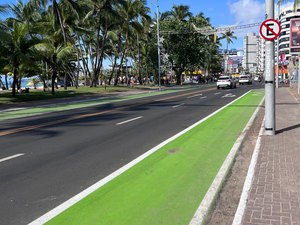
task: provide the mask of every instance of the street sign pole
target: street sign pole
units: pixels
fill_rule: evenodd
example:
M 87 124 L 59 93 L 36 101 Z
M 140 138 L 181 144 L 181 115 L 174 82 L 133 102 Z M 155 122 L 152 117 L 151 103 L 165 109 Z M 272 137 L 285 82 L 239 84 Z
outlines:
M 300 54 L 298 54 L 298 94 L 300 94 Z
M 274 42 L 272 41 L 268 41 L 267 39 L 266 44 L 266 50 L 265 71 L 265 134 L 268 135 L 275 135 L 275 96 L 274 75 Z M 274 17 L 274 0 L 266 0 L 266 19 L 273 19 Z

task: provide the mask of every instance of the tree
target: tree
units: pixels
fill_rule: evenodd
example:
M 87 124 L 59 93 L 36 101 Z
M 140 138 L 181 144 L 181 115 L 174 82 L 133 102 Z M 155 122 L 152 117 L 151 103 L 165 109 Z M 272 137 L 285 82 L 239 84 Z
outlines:
M 192 17 L 192 13 L 188 10 L 190 10 L 189 6 L 185 5 L 173 5 L 172 10 L 170 11 L 168 11 L 162 14 L 162 20 L 167 19 L 173 19 L 181 21 L 186 21 L 190 18 Z
M 54 96 L 55 82 L 56 78 L 61 74 L 69 73 L 70 68 L 70 64 L 72 61 L 76 61 L 76 52 L 74 46 L 71 42 L 66 39 L 67 43 L 64 43 L 64 39 L 61 35 L 61 28 L 58 24 L 54 22 L 55 18 L 53 14 L 54 13 L 50 7 L 49 11 L 43 15 L 42 20 L 36 25 L 42 35 L 43 39 L 39 44 L 35 45 L 35 49 L 38 51 L 40 59 L 45 62 L 48 66 L 51 73 L 51 86 L 52 84 L 51 91 Z
M 143 7 L 141 7 L 141 3 L 143 6 L 144 2 L 145 1 L 133 0 L 127 0 L 123 3 L 125 4 L 121 7 L 118 7 L 118 11 L 119 15 L 123 18 L 123 22 L 122 20 L 120 26 L 119 38 L 120 37 L 119 43 L 120 53 L 121 54 L 120 58 L 119 67 L 117 72 L 117 76 L 116 76 L 114 85 L 118 85 L 118 78 L 120 75 L 123 64 L 124 58 L 126 61 L 126 57 L 128 57 L 131 45 L 136 42 L 135 36 L 135 32 L 142 33 L 143 28 L 142 25 L 138 20 L 138 19 L 142 12 L 144 13 L 145 12 Z
M 6 60 L 8 61 L 11 66 L 13 70 L 13 77 L 12 96 L 14 97 L 16 93 L 16 84 L 20 88 L 18 84 L 19 75 L 19 68 L 21 64 L 28 64 L 33 60 L 34 52 L 33 46 L 39 43 L 39 38 L 35 37 L 30 34 L 30 24 L 20 22 L 12 18 L 7 18 L 4 22 L 0 24 L 1 29 L 0 30 L 0 54 L 5 56 Z
M 224 33 L 222 33 L 221 39 L 225 39 L 226 43 L 225 61 L 225 72 L 229 72 L 227 70 L 228 68 L 228 64 L 227 66 L 228 60 L 228 50 L 229 44 L 233 43 L 233 39 L 235 40 L 238 38 L 232 34 L 234 34 L 234 32 L 229 30 Z
M 193 26 L 202 27 L 210 26 L 209 19 L 204 17 L 201 13 L 195 16 L 191 16 L 188 20 L 181 19 L 171 16 L 167 19 L 161 21 L 161 29 L 165 31 L 170 31 L 170 33 L 163 35 L 164 40 L 163 45 L 163 51 L 170 57 L 168 57 L 171 64 L 176 73 L 177 84 L 181 84 L 182 80 L 181 76 L 183 72 L 187 73 L 207 67 L 208 52 L 211 41 L 205 35 L 198 33 L 190 32 L 186 32 L 194 30 Z M 190 15 L 187 11 L 184 15 Z M 186 9 L 188 7 L 182 7 Z

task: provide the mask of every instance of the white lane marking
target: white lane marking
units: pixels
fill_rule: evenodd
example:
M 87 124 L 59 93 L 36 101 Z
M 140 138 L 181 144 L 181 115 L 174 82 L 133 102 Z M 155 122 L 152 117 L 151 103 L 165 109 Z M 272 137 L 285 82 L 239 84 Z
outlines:
M 19 153 L 21 154 L 16 154 L 11 156 L 0 159 L 0 162 L 2 162 L 16 158 L 21 156 L 25 154 L 23 153 Z
M 236 211 L 234 219 L 232 225 L 240 225 L 242 222 L 246 207 L 253 180 L 255 169 L 257 163 L 258 157 L 259 151 L 260 153 L 261 141 L 264 130 L 264 125 L 265 117 L 264 119 L 261 126 L 261 127 L 257 140 L 256 144 L 248 170 L 246 178 L 244 184 L 238 207 Z
M 22 107 L 20 108 L 14 108 L 3 110 L 0 111 L 1 112 L 8 112 L 20 110 L 26 109 L 28 108 Z
M 185 97 L 188 99 L 200 96 L 204 95 L 202 94 L 196 94 L 191 96 Z
M 115 125 L 120 125 L 134 121 L 139 119 L 143 118 L 143 116 L 139 116 L 141 117 L 138 117 L 131 119 L 121 122 L 120 122 Z
M 232 93 L 228 93 L 230 94 L 227 94 L 221 97 L 224 98 L 232 98 L 237 96 L 235 95 L 232 94 Z
M 218 92 L 213 95 L 218 95 L 222 93 L 220 92 Z
M 184 105 L 186 103 L 181 103 L 181 104 L 173 106 L 173 108 L 176 108 Z
M 204 99 L 208 97 L 206 96 L 204 96 L 199 99 Z
M 179 137 L 210 118 L 227 107 L 240 99 L 249 93 L 250 91 L 248 92 L 224 106 L 189 127 L 173 136 L 159 144 L 145 153 L 135 159 L 114 172 L 104 178 L 93 185 L 84 190 L 63 203 L 30 223 L 27 225 L 37 225 L 44 224 L 52 219 L 64 211 L 80 201 L 87 196 L 106 184 L 107 183 L 117 177 L 137 164 L 152 154 L 157 151 L 162 147 Z

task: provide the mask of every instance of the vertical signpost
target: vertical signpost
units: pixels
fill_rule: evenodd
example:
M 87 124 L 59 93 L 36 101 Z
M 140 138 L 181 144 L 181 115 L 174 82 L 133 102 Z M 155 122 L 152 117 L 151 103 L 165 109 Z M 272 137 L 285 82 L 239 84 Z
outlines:
M 265 52 L 266 50 L 265 69 L 265 135 L 275 135 L 275 129 L 276 131 L 275 122 L 275 93 L 274 70 L 274 40 L 280 35 L 281 29 L 280 23 L 276 20 L 274 20 L 274 0 L 266 0 L 266 20 L 261 24 L 260 29 L 260 34 L 266 41 L 266 45 Z

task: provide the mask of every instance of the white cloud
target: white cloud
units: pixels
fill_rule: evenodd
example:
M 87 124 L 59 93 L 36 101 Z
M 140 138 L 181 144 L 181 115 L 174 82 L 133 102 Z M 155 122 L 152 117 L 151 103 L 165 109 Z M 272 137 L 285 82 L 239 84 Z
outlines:
M 234 16 L 235 22 L 239 24 L 248 24 L 258 22 L 263 20 L 264 19 L 265 11 L 265 4 L 260 2 L 256 0 L 239 0 L 229 4 L 230 13 Z

